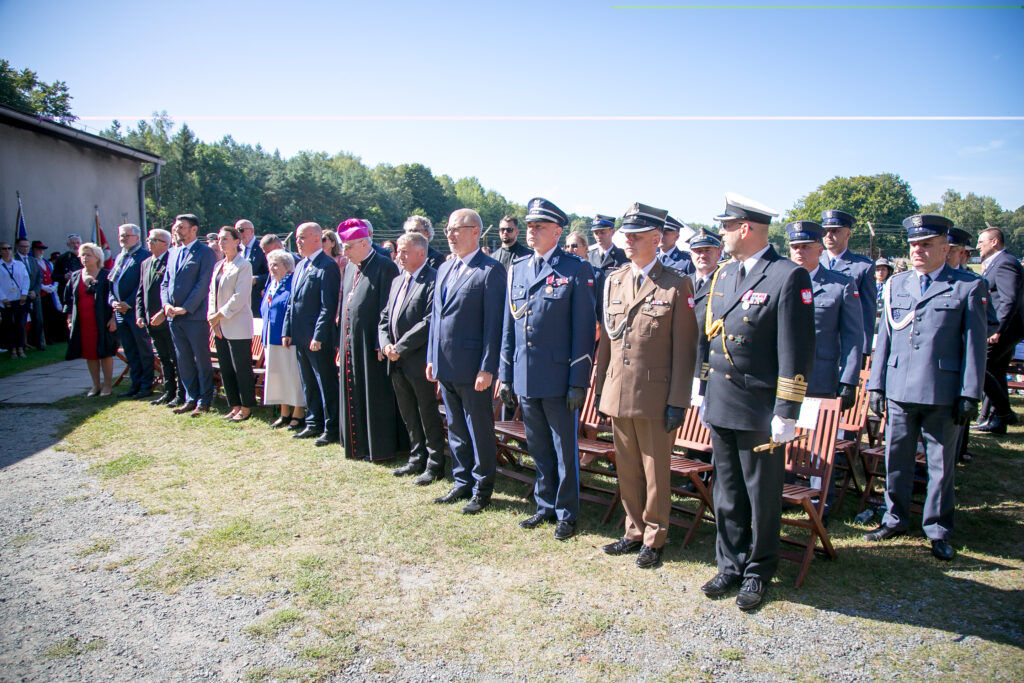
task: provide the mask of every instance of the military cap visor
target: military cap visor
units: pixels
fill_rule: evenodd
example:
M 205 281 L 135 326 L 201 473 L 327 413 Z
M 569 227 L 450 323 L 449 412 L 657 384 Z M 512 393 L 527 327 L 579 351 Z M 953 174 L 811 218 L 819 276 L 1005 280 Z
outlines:
M 821 215 L 822 220 L 821 224 L 825 229 L 834 228 L 840 228 L 844 227 L 852 229 L 855 221 L 852 215 L 843 211 L 837 210 L 824 210 Z
M 543 198 L 536 197 L 530 200 L 527 210 L 527 214 L 524 220 L 527 222 L 547 222 L 554 223 L 563 227 L 568 224 L 568 217 L 561 209 L 551 202 Z
M 720 248 L 722 245 L 721 239 L 715 233 L 702 229 L 700 232 L 691 237 L 688 243 L 691 250 L 706 247 L 713 247 Z
M 785 228 L 789 244 L 794 245 L 812 243 L 821 243 L 824 231 L 821 224 L 811 221 L 795 221 L 787 224 Z
M 612 217 L 598 214 L 591 221 L 591 230 L 608 229 L 613 229 L 615 226 L 615 219 Z
M 735 193 L 730 192 L 725 194 L 726 202 L 726 207 L 723 213 L 713 217 L 715 221 L 723 223 L 734 221 L 748 221 L 766 225 L 770 223 L 773 217 L 778 216 L 777 212 L 756 201 Z
M 935 237 L 945 237 L 954 226 L 951 220 L 943 216 L 931 214 L 919 214 L 906 218 L 903 222 L 903 226 L 908 230 L 907 239 L 909 243 L 926 240 Z
M 667 211 L 638 203 L 634 203 L 623 216 L 620 231 L 624 233 L 638 233 L 664 229 L 667 216 Z
M 663 229 L 666 231 L 674 231 L 678 232 L 682 230 L 686 225 L 678 220 L 671 216 L 667 216 L 665 220 L 664 227 Z

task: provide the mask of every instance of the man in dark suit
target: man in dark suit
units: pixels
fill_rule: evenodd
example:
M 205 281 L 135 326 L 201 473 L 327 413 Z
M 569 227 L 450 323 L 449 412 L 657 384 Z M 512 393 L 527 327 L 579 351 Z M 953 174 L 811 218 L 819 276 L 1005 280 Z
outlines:
M 402 418 L 408 431 L 410 442 L 410 457 L 407 463 L 393 471 L 394 476 L 419 475 L 414 482 L 418 485 L 427 485 L 444 478 L 444 434 L 434 385 L 426 379 L 427 348 L 437 271 L 426 264 L 428 241 L 418 232 L 407 232 L 397 239 L 397 262 L 403 272 L 392 282 L 385 309 L 381 313 L 379 328 L 379 346 L 388 361 L 388 373 L 392 382 Z
M 260 242 L 255 236 L 255 229 L 253 223 L 246 219 L 240 219 L 234 224 L 241 236 L 241 241 L 239 245 L 239 250 L 251 265 L 253 275 L 251 297 L 251 307 L 254 317 L 260 317 L 261 298 L 265 290 L 269 276 L 269 271 L 266 257 L 260 246 Z
M 403 227 L 403 232 L 415 232 L 422 235 L 427 241 L 427 257 L 426 264 L 436 271 L 446 259 L 444 254 L 430 245 L 434 234 L 432 223 L 428 217 L 419 215 L 412 215 L 407 218 Z
M 593 273 L 590 265 L 577 256 L 565 253 L 558 247 L 562 229 L 569 222 L 565 213 L 547 199 L 534 198 L 527 204 L 527 242 L 534 254 L 514 261 L 508 279 L 508 301 L 504 314 L 500 372 L 500 395 L 507 408 L 513 409 L 516 394 L 520 399 L 529 453 L 536 464 L 535 513 L 519 525 L 530 530 L 548 521 L 556 521 L 555 540 L 566 540 L 575 535 L 579 506 L 579 456 L 577 446 L 578 412 L 584 405 L 593 365 L 594 332 Z
M 728 192 L 725 212 L 716 218 L 722 225 L 722 240 L 733 261 L 720 268 L 711 282 L 704 331 L 709 343 L 709 369 L 703 416 L 711 431 L 715 468 L 713 499 L 717 533 L 717 575 L 701 587 L 707 597 L 718 598 L 739 585 L 736 605 L 744 611 L 760 606 L 779 561 L 782 492 L 784 473 L 784 451 L 754 452 L 756 447 L 769 442 L 782 444 L 795 438 L 797 419 L 813 364 L 815 343 L 813 293 L 808 271 L 779 256 L 768 243 L 768 225 L 776 212 L 751 199 Z
M 58 285 L 58 294 L 61 302 L 66 302 L 65 293 L 65 288 L 73 273 L 83 267 L 82 263 L 78 255 L 78 250 L 82 243 L 82 237 L 76 233 L 68 234 L 66 243 L 68 250 L 59 256 L 54 266 L 53 278 Z
M 125 224 L 118 227 L 118 238 L 121 250 L 108 277 L 110 284 L 109 302 L 114 311 L 120 340 L 129 368 L 131 385 L 128 390 L 120 394 L 120 398 L 131 398 L 148 399 L 152 389 L 154 373 L 153 352 L 149 336 L 145 328 L 136 325 L 136 305 L 140 282 L 140 264 L 152 254 L 141 245 L 141 229 L 135 224 Z
M 988 417 L 987 421 L 972 428 L 973 431 L 1004 435 L 1008 424 L 1015 424 L 1017 420 L 1010 406 L 1006 372 L 1017 344 L 1024 336 L 1024 269 L 1016 258 L 1005 250 L 1004 236 L 999 228 L 988 228 L 979 234 L 977 245 L 983 264 L 983 276 L 987 283 L 998 319 L 998 329 L 988 336 L 987 356 L 984 389 Z
M 879 526 L 864 536 L 867 541 L 878 541 L 905 534 L 909 528 L 918 443 L 923 440 L 928 472 L 927 494 L 922 512 L 922 529 L 931 543 L 931 553 L 940 560 L 950 561 L 956 553 L 949 543 L 954 521 L 954 470 L 962 426 L 978 415 L 985 363 L 986 309 L 988 299 L 985 282 L 946 266 L 947 233 L 953 222 L 941 215 L 914 215 L 905 220 L 913 269 L 889 278 L 883 293 L 883 310 L 869 383 L 871 409 L 877 414 L 886 413 L 886 512 Z
M 292 436 L 299 439 L 314 438 L 323 444 L 339 442 L 339 374 L 335 359 L 337 343 L 337 317 L 340 291 L 340 271 L 336 262 L 322 250 L 322 227 L 316 223 L 308 222 L 296 227 L 296 242 L 302 259 L 296 267 L 289 304 L 282 330 L 282 346 L 295 345 L 307 409 L 304 429 Z
M 180 214 L 172 227 L 182 245 L 170 253 L 167 269 L 161 285 L 161 296 L 164 314 L 168 320 L 177 358 L 177 370 L 186 391 L 186 402 L 173 409 L 176 414 L 190 413 L 193 418 L 210 411 L 214 395 L 213 371 L 210 354 L 210 331 L 207 314 L 210 285 L 216 258 L 212 250 L 198 240 L 199 220 L 194 214 Z
M 140 264 L 140 279 L 135 306 L 135 323 L 138 328 L 147 330 L 161 364 L 164 387 L 164 393 L 150 402 L 154 405 L 166 404 L 173 408 L 186 402 L 186 393 L 176 370 L 177 364 L 170 330 L 163 309 L 160 296 L 160 287 L 166 272 L 171 240 L 170 232 L 160 229 L 149 230 L 147 244 L 152 255 Z
M 499 238 L 501 242 L 501 246 L 493 256 L 508 272 L 513 261 L 531 254 L 530 249 L 518 242 L 519 228 L 519 218 L 506 214 L 499 223 Z
M 427 354 L 427 379 L 440 382 L 449 428 L 449 443 L 453 458 L 454 487 L 445 495 L 436 499 L 435 503 L 452 503 L 462 499 L 471 499 L 462 509 L 464 514 L 476 514 L 490 504 L 496 469 L 496 449 L 491 398 L 494 377 L 498 369 L 507 274 L 499 263 L 482 252 L 478 243 L 483 226 L 479 214 L 470 209 L 459 209 L 450 215 L 446 231 L 449 246 L 455 257 L 443 263 L 437 275 Z
M 31 253 L 31 243 L 27 238 L 16 239 L 14 258 L 24 263 L 29 279 L 29 286 L 26 307 L 27 318 L 32 322 L 27 341 L 28 345 L 32 346 L 40 350 L 44 350 L 46 346 L 44 327 L 42 299 L 42 271 L 38 263 Z
M 876 298 L 877 290 L 874 274 L 874 262 L 868 257 L 849 251 L 848 247 L 855 219 L 848 213 L 837 210 L 826 210 L 821 213 L 822 225 L 825 230 L 823 241 L 825 251 L 820 258 L 821 265 L 827 269 L 837 271 L 853 280 L 860 299 L 863 322 L 863 336 L 862 353 L 869 356 L 872 352 L 877 309 Z

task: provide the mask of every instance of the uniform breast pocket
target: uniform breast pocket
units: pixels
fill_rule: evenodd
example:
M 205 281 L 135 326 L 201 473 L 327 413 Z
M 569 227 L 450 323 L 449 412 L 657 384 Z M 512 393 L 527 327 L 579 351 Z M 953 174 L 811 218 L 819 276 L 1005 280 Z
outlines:
M 933 305 L 933 310 L 937 313 L 938 327 L 948 327 L 958 325 L 960 320 L 960 306 L 959 301 L 950 298 L 946 299 L 935 299 Z
M 622 303 L 615 304 L 609 303 L 604 310 L 605 319 L 608 321 L 611 326 L 615 326 L 621 321 L 625 311 L 625 307 Z
M 657 333 L 661 327 L 669 324 L 669 311 L 668 307 L 654 306 L 642 308 L 637 318 L 638 332 L 641 336 L 649 337 Z
M 543 297 L 548 300 L 561 300 L 569 298 L 569 286 L 566 285 L 551 287 L 549 292 L 547 288 L 545 288 Z
M 814 304 L 815 308 L 829 308 L 835 305 L 836 301 L 835 297 L 827 294 L 814 294 Z

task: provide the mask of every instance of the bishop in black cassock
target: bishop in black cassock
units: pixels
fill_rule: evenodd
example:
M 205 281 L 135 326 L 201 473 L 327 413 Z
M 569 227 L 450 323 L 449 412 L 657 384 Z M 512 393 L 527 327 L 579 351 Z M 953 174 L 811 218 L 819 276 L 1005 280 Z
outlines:
M 386 307 L 392 281 L 400 272 L 394 262 L 373 250 L 364 222 L 358 219 L 350 219 L 339 225 L 338 232 L 344 254 L 349 260 L 343 273 L 340 309 L 340 353 L 341 357 L 340 414 L 342 444 L 348 457 L 376 461 L 394 458 L 397 450 L 408 450 L 408 439 L 400 419 L 391 381 L 378 342 L 378 327 L 382 310 Z

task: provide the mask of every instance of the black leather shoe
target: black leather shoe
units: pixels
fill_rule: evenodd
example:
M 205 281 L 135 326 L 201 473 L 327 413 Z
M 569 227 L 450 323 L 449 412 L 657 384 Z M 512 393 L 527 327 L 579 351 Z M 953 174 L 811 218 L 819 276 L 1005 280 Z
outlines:
M 945 540 L 931 540 L 931 551 L 934 557 L 940 560 L 949 561 L 955 557 L 956 552 Z
M 554 538 L 559 541 L 567 540 L 576 535 L 576 526 L 574 522 L 563 520 L 557 523 L 554 533 Z
M 164 404 L 166 408 L 173 409 L 178 407 L 184 403 L 177 398 L 173 398 Z
M 881 524 L 870 532 L 865 534 L 863 538 L 868 541 L 878 541 L 901 536 L 906 534 L 906 530 Z
M 457 488 L 452 488 L 449 492 L 442 496 L 435 499 L 433 502 L 439 504 L 448 504 L 453 503 L 459 500 L 469 499 L 472 495 L 470 490 L 461 490 Z
M 416 475 L 420 474 L 423 470 L 423 466 L 417 463 L 409 462 L 404 465 L 393 470 L 392 474 L 397 477 Z
M 443 474 L 438 473 L 427 470 L 421 474 L 414 480 L 414 484 L 421 486 L 426 486 L 443 479 Z
M 530 517 L 520 522 L 519 526 L 525 529 L 533 529 L 552 519 L 540 511 Z
M 302 439 L 317 438 L 320 434 L 319 430 L 314 429 L 307 427 L 302 430 L 294 434 L 293 434 L 292 438 L 298 439 Z
M 746 577 L 743 580 L 741 589 L 736 599 L 736 604 L 739 609 L 743 611 L 748 611 L 756 608 L 762 604 L 768 588 L 768 583 L 759 577 Z
M 1007 427 L 1008 421 L 1005 417 L 993 416 L 986 423 L 976 426 L 971 426 L 971 431 L 982 433 L 995 434 L 1002 435 L 1007 433 Z
M 738 575 L 730 574 L 720 572 L 701 587 L 701 591 L 709 598 L 719 598 L 725 595 L 733 588 L 741 585 L 742 581 L 742 577 Z
M 637 558 L 636 563 L 637 567 L 644 569 L 651 568 L 656 568 L 662 566 L 662 548 L 653 548 L 649 546 L 643 545 Z
M 152 388 L 150 387 L 148 388 L 141 388 L 136 393 L 134 397 L 137 400 L 148 400 L 152 396 L 153 392 Z
M 606 554 L 614 556 L 638 552 L 643 545 L 642 541 L 636 541 L 625 538 L 622 538 L 617 541 L 603 546 L 603 550 Z
M 303 431 L 306 427 L 304 422 L 300 419 L 296 424 L 289 423 L 288 428 L 287 426 L 288 431 L 297 432 Z
M 165 393 L 150 401 L 150 405 L 161 405 L 169 402 L 174 400 L 174 395 Z
M 139 392 L 139 387 L 131 387 L 128 391 L 118 394 L 118 398 L 132 398 L 136 396 Z
M 473 495 L 468 502 L 462 509 L 462 514 L 477 514 L 490 505 L 491 500 L 489 496 Z
M 340 443 L 340 439 L 338 434 L 333 434 L 324 432 L 314 442 L 315 447 L 321 447 L 336 443 Z

